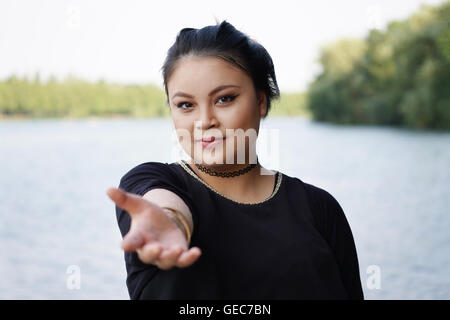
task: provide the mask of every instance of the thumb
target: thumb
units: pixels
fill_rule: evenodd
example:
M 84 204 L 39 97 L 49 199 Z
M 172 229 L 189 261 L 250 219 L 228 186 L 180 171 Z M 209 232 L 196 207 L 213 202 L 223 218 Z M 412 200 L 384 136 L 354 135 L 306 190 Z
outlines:
M 123 239 L 121 246 L 126 251 L 134 251 L 138 249 L 143 246 L 144 242 L 144 237 L 138 232 L 132 232 L 132 231 L 127 233 Z
M 111 200 L 115 202 L 117 206 L 127 211 L 130 215 L 134 213 L 143 211 L 144 209 L 148 208 L 148 202 L 140 196 L 125 191 L 119 188 L 108 188 L 107 193 Z

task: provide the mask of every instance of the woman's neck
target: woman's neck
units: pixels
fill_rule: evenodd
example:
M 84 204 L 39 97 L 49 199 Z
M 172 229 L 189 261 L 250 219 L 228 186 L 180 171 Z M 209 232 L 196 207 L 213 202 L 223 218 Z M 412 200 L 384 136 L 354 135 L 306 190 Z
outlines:
M 238 202 L 258 202 L 264 200 L 270 196 L 275 182 L 275 175 L 260 174 L 265 170 L 258 162 L 255 167 L 243 174 L 232 177 L 219 177 L 210 175 L 198 169 L 192 160 L 188 162 L 192 170 L 207 184 L 220 193 Z M 219 172 L 230 172 L 243 169 L 249 166 L 251 164 L 247 163 L 245 164 L 239 164 L 231 165 L 227 164 L 221 167 L 215 166 L 209 167 L 211 170 Z

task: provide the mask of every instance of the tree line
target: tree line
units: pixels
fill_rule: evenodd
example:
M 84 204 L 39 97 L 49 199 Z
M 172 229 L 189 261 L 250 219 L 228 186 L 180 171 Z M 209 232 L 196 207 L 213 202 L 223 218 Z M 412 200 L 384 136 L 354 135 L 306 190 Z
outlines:
M 164 91 L 153 85 L 125 85 L 110 83 L 104 81 L 90 82 L 70 76 L 61 81 L 51 76 L 47 81 L 42 81 L 37 73 L 33 79 L 23 78 L 12 76 L 0 83 L 0 112 L 4 117 L 15 116 L 38 118 L 70 117 L 79 118 L 93 116 L 116 116 L 149 117 L 167 116 L 169 111 L 165 104 Z
M 450 0 L 438 6 L 423 6 L 407 20 L 390 22 L 385 31 L 372 29 L 365 39 L 343 39 L 322 48 L 319 60 L 322 71 L 308 87 L 307 98 L 307 107 L 311 112 L 313 119 L 338 123 L 353 124 L 376 124 L 433 129 L 450 129 Z

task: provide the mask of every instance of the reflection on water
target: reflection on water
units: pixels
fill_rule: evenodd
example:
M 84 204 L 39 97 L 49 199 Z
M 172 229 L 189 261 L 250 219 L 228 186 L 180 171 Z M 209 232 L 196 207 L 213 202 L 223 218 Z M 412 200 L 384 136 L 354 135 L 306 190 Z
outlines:
M 126 274 L 113 204 L 104 193 L 109 186 L 117 186 L 122 175 L 137 164 L 148 161 L 170 162 L 172 155 L 171 133 L 173 123 L 168 119 L 128 119 L 100 120 L 17 120 L 0 122 L 0 251 L 2 255 L 0 269 L 2 276 L 0 298 L 5 299 L 128 299 L 125 283 Z M 366 299 L 450 299 L 450 231 L 450 219 L 448 212 L 450 201 L 450 133 L 418 132 L 385 127 L 341 126 L 314 123 L 302 118 L 268 118 L 262 122 L 262 128 L 279 129 L 279 170 L 329 191 L 341 204 L 352 228 L 357 247 L 364 290 Z M 381 273 L 381 289 L 369 289 L 366 283 L 370 276 L 367 272 L 374 265 L 378 266 Z M 270 168 L 268 159 L 260 154 L 260 162 Z M 79 275 L 71 272 L 74 265 L 79 267 Z

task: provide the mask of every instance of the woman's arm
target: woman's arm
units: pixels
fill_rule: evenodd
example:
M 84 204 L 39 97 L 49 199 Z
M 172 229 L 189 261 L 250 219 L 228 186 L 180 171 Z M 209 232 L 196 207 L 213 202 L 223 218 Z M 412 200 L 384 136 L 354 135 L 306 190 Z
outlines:
M 310 208 L 312 212 L 316 227 L 319 232 L 329 245 L 334 255 L 340 270 L 341 278 L 348 294 L 349 299 L 364 299 L 363 292 L 361 284 L 358 258 L 355 244 L 351 229 L 343 210 L 337 200 L 327 191 L 310 184 L 305 183 Z
M 330 197 L 327 202 L 327 215 L 329 220 L 328 224 L 328 241 L 334 253 L 340 268 L 343 282 L 347 290 L 350 299 L 364 299 L 360 278 L 359 265 L 355 243 L 350 226 L 342 208 L 335 198 L 330 195 Z
M 169 190 L 161 188 L 157 188 L 149 191 L 144 194 L 143 198 L 156 204 L 162 207 L 166 207 L 174 209 L 182 213 L 187 222 L 188 222 L 190 235 L 192 234 L 194 227 L 192 216 L 192 214 L 189 208 L 186 204 L 181 198 L 180 196 Z M 183 230 L 183 227 L 180 228 Z

